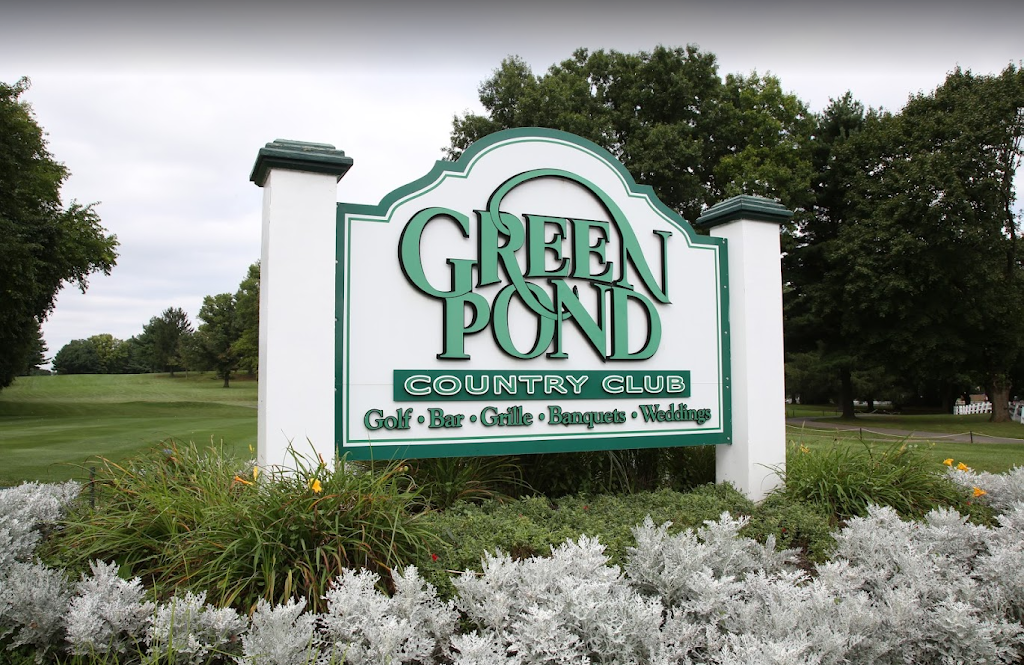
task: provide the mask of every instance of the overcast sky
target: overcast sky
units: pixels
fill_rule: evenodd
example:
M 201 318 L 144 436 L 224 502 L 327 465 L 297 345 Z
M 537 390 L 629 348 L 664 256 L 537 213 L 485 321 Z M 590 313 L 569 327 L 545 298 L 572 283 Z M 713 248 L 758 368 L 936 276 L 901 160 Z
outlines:
M 235 291 L 260 249 L 261 190 L 247 180 L 259 147 L 276 138 L 331 143 L 354 159 L 354 166 L 339 185 L 339 200 L 375 204 L 389 191 L 428 172 L 447 144 L 453 115 L 481 110 L 476 88 L 509 54 L 518 54 L 539 74 L 580 47 L 636 51 L 693 44 L 718 56 L 719 73 L 772 73 L 816 111 L 848 90 L 867 106 L 899 110 L 912 93 L 932 91 L 956 65 L 977 73 L 994 73 L 1024 58 L 1024 2 L 759 2 L 512 2 L 495 9 L 483 2 L 362 2 L 357 10 L 339 2 L 245 3 L 35 2 L 0 9 L 0 80 L 11 83 L 27 75 L 33 84 L 26 96 L 48 136 L 51 152 L 73 172 L 63 191 L 65 201 L 95 202 L 104 225 L 121 243 L 118 264 L 111 276 L 94 276 L 86 295 L 65 288 L 43 330 L 51 355 L 70 340 L 107 332 L 123 340 L 137 334 L 151 317 L 171 306 L 185 308 L 194 321 L 204 295 Z

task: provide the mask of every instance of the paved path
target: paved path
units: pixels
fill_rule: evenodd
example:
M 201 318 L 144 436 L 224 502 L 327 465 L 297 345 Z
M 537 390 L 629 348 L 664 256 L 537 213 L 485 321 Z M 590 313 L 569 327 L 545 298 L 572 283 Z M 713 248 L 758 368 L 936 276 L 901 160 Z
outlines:
M 995 437 L 976 433 L 947 433 L 905 430 L 882 427 L 877 427 L 877 421 L 867 421 L 859 423 L 841 420 L 836 417 L 795 417 L 787 419 L 787 425 L 795 428 L 816 429 L 833 429 L 847 431 L 861 431 L 865 437 L 870 438 L 871 434 L 883 435 L 887 437 L 904 438 L 913 440 L 944 441 L 967 443 L 999 443 L 1024 444 L 1024 425 L 1021 426 L 1022 438 Z

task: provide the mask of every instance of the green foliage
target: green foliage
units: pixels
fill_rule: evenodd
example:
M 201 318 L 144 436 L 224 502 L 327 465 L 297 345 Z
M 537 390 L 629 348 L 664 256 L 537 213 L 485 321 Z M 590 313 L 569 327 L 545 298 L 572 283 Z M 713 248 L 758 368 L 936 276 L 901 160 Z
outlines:
M 224 382 L 224 387 L 228 388 L 231 374 L 238 370 L 254 375 L 258 368 L 259 336 L 259 289 L 260 267 L 258 262 L 249 266 L 247 273 L 235 294 L 225 293 L 205 297 L 198 316 L 202 323 L 196 333 L 189 338 L 185 354 L 192 364 L 202 369 L 213 369 Z
M 249 266 L 246 276 L 240 284 L 235 296 L 238 337 L 234 344 L 234 350 L 238 358 L 238 366 L 240 371 L 252 375 L 257 374 L 258 366 L 259 340 L 260 265 L 258 261 Z
M 56 373 L 62 375 L 85 374 L 113 374 L 136 373 L 142 371 L 150 371 L 150 365 L 141 358 L 145 351 L 136 337 L 123 342 L 109 334 L 98 334 L 83 340 L 73 340 L 59 350 L 53 360 L 53 368 Z
M 60 188 L 70 174 L 48 151 L 43 130 L 37 123 L 30 107 L 19 99 L 29 86 L 28 80 L 23 78 L 13 85 L 0 82 L 0 389 L 8 386 L 32 358 L 37 340 L 39 324 L 53 308 L 57 292 L 66 284 L 74 284 L 83 291 L 87 288 L 88 276 L 96 272 L 109 273 L 116 263 L 116 236 L 106 234 L 92 205 L 81 205 L 74 201 L 66 207 L 61 203 Z
M 445 510 L 460 501 L 475 502 L 491 499 L 499 501 L 509 500 L 523 488 L 520 470 L 512 457 L 483 457 L 445 458 L 413 460 L 405 462 L 407 473 L 430 507 Z
M 813 123 L 804 103 L 791 94 L 784 93 L 778 80 L 771 76 L 729 76 L 725 82 L 718 76 L 716 57 L 693 46 L 672 49 L 659 46 L 652 51 L 629 54 L 614 51 L 580 49 L 538 77 L 520 57 L 507 58 L 479 88 L 480 100 L 488 115 L 467 114 L 454 119 L 448 156 L 455 159 L 470 143 L 501 129 L 530 126 L 547 127 L 572 132 L 607 148 L 625 165 L 637 182 L 652 186 L 659 198 L 692 222 L 705 208 L 734 193 L 757 194 L 781 199 L 784 205 L 794 208 L 805 206 L 812 173 L 807 152 Z
M 790 499 L 780 493 L 769 496 L 756 506 L 751 521 L 743 530 L 743 535 L 763 543 L 770 536 L 774 536 L 777 548 L 801 550 L 809 561 L 819 563 L 826 560 L 834 549 L 832 514 L 819 504 Z
M 814 155 L 814 206 L 802 218 L 796 245 L 786 258 L 787 348 L 793 351 L 822 350 L 824 359 L 842 371 L 844 413 L 852 417 L 852 370 L 882 365 L 887 376 L 899 377 L 915 396 L 928 386 L 946 401 L 967 385 L 983 384 L 998 405 L 1007 403 L 1010 377 L 1022 364 L 1020 340 L 1024 333 L 1024 276 L 1019 247 L 1019 213 L 1015 212 L 1014 178 L 1021 161 L 1024 132 L 1024 70 L 1012 65 L 997 75 L 979 76 L 956 68 L 933 93 L 915 95 L 898 115 L 866 110 L 848 94 L 832 103 L 818 119 Z
M 80 339 L 69 342 L 58 351 L 53 360 L 53 370 L 59 375 L 86 374 L 102 374 L 102 367 L 98 352 L 94 344 L 87 340 Z
M 173 376 L 175 370 L 185 368 L 185 350 L 194 331 L 187 314 L 182 308 L 170 307 L 162 312 L 160 316 L 152 317 L 144 327 L 142 333 L 138 338 L 143 357 L 151 370 L 160 372 L 167 371 Z
M 59 536 L 50 542 L 46 557 L 75 571 L 84 571 L 93 559 L 118 562 L 125 576 L 139 576 L 163 598 L 187 590 L 206 593 L 212 602 L 250 612 L 260 598 L 279 604 L 294 596 L 306 597 L 314 610 L 320 611 L 329 583 L 346 568 L 367 568 L 389 579 L 390 570 L 398 563 L 421 560 L 434 540 L 421 511 L 422 501 L 395 464 L 376 473 L 351 473 L 294 455 L 295 469 L 257 474 L 251 464 L 225 455 L 216 447 L 202 452 L 193 445 L 172 446 L 120 464 L 105 461 L 96 472 L 96 509 L 83 505 L 66 519 Z
M 942 505 L 953 507 L 964 514 L 975 513 L 982 522 L 987 518 L 976 506 L 972 506 L 963 491 L 946 478 L 941 465 L 932 461 L 916 446 L 901 441 L 882 447 L 874 447 L 865 443 L 858 446 L 836 442 L 830 446 L 813 449 L 803 446 L 789 446 L 785 468 L 778 470 L 785 484 L 782 492 L 790 499 L 823 506 L 837 523 L 859 516 L 866 516 L 868 504 L 891 507 L 904 517 L 919 518 L 932 509 Z
M 40 367 L 50 361 L 46 356 L 48 349 L 47 345 L 43 337 L 40 323 L 36 320 L 35 327 L 36 331 L 34 340 L 29 348 L 21 375 L 28 376 L 49 373 Z
M 715 454 L 713 446 L 688 447 L 531 455 L 518 457 L 523 484 L 538 493 L 553 497 L 582 493 L 588 494 L 645 491 L 667 488 L 684 491 L 715 480 Z
M 235 347 L 239 332 L 235 298 L 232 294 L 224 293 L 216 295 L 204 297 L 203 304 L 197 317 L 204 322 L 199 327 L 192 339 L 192 352 L 203 369 L 213 369 L 223 381 L 224 388 L 229 387 L 230 376 L 238 367 L 239 357 Z
M 499 549 L 517 559 L 547 555 L 551 548 L 582 534 L 599 538 L 613 564 L 625 563 L 627 548 L 634 544 L 632 529 L 650 515 L 656 524 L 672 521 L 671 533 L 703 526 L 705 521 L 718 519 L 722 512 L 752 517 L 744 533 L 761 541 L 769 535 L 774 535 L 779 546 L 805 549 L 812 560 L 821 560 L 833 546 L 828 513 L 812 506 L 781 498 L 757 506 L 729 485 L 708 484 L 684 493 L 666 489 L 629 495 L 611 494 L 566 496 L 553 501 L 541 496 L 528 497 L 510 502 L 486 501 L 479 504 L 459 504 L 448 510 L 426 516 L 432 528 L 442 539 L 428 558 L 414 562 L 443 594 L 451 594 L 453 590 L 446 571 L 479 570 L 484 553 Z

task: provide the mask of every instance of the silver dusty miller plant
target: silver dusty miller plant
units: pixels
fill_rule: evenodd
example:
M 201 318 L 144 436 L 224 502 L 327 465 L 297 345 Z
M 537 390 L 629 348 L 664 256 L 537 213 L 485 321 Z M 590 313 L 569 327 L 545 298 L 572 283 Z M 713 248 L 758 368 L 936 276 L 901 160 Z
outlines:
M 390 598 L 375 589 L 380 577 L 368 571 L 346 571 L 338 578 L 325 596 L 329 610 L 320 617 L 327 644 L 323 658 L 331 662 L 358 665 L 371 665 L 409 663 L 431 663 L 448 654 L 450 638 L 455 629 L 457 616 L 451 603 L 439 601 L 433 586 L 423 580 L 415 567 L 410 566 L 392 576 L 396 591 Z
M 183 597 L 175 597 L 158 607 L 150 620 L 147 636 L 148 647 L 144 661 L 160 665 L 202 665 L 213 662 L 231 662 L 231 657 L 239 653 L 241 646 L 241 635 L 247 627 L 247 621 L 230 608 L 217 608 L 205 602 L 206 592 L 195 594 L 187 591 Z
M 628 585 L 617 566 L 609 566 L 603 547 L 597 540 L 583 536 L 576 542 L 568 541 L 553 549 L 550 557 L 516 561 L 501 552 L 485 557 L 482 576 L 467 572 L 454 582 L 459 594 L 456 605 L 480 632 L 476 640 L 458 645 L 464 658 L 458 662 L 472 662 L 464 654 L 496 651 L 499 646 L 518 663 L 649 662 L 656 652 L 663 609 L 660 599 L 643 597 Z
M 118 566 L 97 561 L 91 564 L 91 575 L 83 575 L 76 588 L 76 594 L 71 602 L 67 617 L 67 638 L 72 652 L 76 654 L 139 654 L 152 616 L 155 610 L 155 603 L 144 600 L 145 592 L 139 577 L 126 581 L 118 576 Z
M 1004 474 L 995 474 L 987 472 L 977 472 L 969 468 L 962 468 L 950 466 L 947 470 L 947 476 L 955 483 L 961 486 L 970 494 L 977 494 L 976 500 L 989 505 L 999 513 L 1010 511 L 1013 505 L 1019 503 L 1024 503 L 1024 467 L 1014 467 Z M 984 493 L 977 493 L 976 489 Z
M 41 484 L 34 482 L 24 483 L 18 486 L 0 490 L 0 577 L 14 561 L 29 562 L 40 539 L 62 516 L 80 492 L 81 486 L 73 481 L 58 484 Z

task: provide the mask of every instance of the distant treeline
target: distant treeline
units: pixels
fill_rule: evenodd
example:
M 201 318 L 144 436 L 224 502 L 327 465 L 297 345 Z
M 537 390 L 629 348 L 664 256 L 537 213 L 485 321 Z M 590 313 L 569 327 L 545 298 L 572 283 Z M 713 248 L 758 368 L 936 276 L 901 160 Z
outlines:
M 260 267 L 258 262 L 250 266 L 237 291 L 205 297 L 198 315 L 200 326 L 194 328 L 186 312 L 180 308 L 170 307 L 144 325 L 141 333 L 123 341 L 105 333 L 71 341 L 60 349 L 53 358 L 53 371 L 58 374 L 131 374 L 157 372 L 200 371 L 215 371 L 227 386 L 232 372 L 255 374 L 258 366 L 259 278 Z

